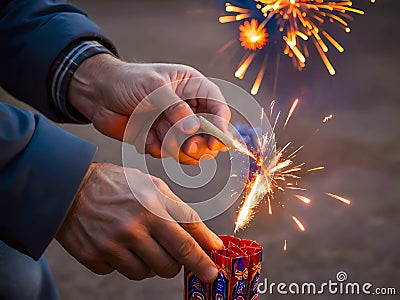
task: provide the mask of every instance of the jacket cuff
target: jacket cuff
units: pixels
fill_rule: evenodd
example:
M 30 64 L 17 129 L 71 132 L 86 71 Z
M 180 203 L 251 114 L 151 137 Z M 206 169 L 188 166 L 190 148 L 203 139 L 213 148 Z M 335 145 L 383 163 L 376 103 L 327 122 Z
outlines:
M 63 114 L 65 121 L 82 124 L 87 124 L 92 122 L 85 117 L 68 102 L 68 92 L 70 83 L 75 72 L 83 61 L 98 54 L 104 53 L 112 55 L 114 54 L 101 44 L 96 41 L 77 41 L 62 51 L 53 64 L 49 72 L 49 95 L 55 107 Z
M 29 41 L 26 42 L 27 47 L 23 50 L 30 55 L 22 55 L 28 59 L 33 57 L 36 59 L 21 62 L 21 65 L 28 64 L 34 73 L 26 72 L 27 78 L 20 79 L 24 82 L 30 82 L 29 86 L 22 100 L 29 99 L 28 103 L 32 104 L 49 118 L 57 122 L 69 122 L 73 121 L 60 111 L 52 102 L 47 83 L 52 81 L 50 71 L 57 58 L 64 49 L 69 46 L 86 40 L 97 41 L 115 55 L 118 54 L 112 42 L 100 28 L 83 14 L 75 13 L 59 13 L 53 17 L 35 33 L 31 35 Z M 43 55 L 43 51 L 41 45 L 46 45 L 46 55 Z M 37 70 L 45 70 L 45 73 L 37 72 Z M 62 33 L 58 32 L 62 27 Z M 48 100 L 43 102 L 43 98 Z M 47 42 L 50 38 L 51 43 Z
M 35 131 L 29 143 L 19 157 L 8 168 L 12 168 L 7 177 L 10 186 L 7 201 L 11 201 L 14 212 L 9 214 L 10 220 L 4 220 L 0 222 L 7 225 L 6 232 L 12 233 L 5 241 L 11 246 L 35 259 L 39 259 L 53 238 L 64 219 L 82 181 L 91 163 L 96 147 L 92 144 L 78 138 L 64 131 L 50 123 L 40 116 L 35 114 Z

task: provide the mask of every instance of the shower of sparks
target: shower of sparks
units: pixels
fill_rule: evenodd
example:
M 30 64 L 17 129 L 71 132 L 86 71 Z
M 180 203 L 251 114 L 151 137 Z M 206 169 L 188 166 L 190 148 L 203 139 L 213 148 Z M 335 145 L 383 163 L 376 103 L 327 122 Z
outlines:
M 309 53 L 308 42 L 314 46 L 329 73 L 333 76 L 336 72 L 327 55 L 330 45 L 340 53 L 344 52 L 344 48 L 340 44 L 325 28 L 326 24 L 332 23 L 342 28 L 346 33 L 350 33 L 349 21 L 354 20 L 350 13 L 363 15 L 364 11 L 352 7 L 353 2 L 344 0 L 337 1 L 323 0 L 254 0 L 255 11 L 250 8 L 237 6 L 227 2 L 224 9 L 228 14 L 219 18 L 220 23 L 241 22 L 239 26 L 241 46 L 246 50 L 246 54 L 237 68 L 235 75 L 238 79 L 243 79 L 250 65 L 258 53 L 265 56 L 251 90 L 252 95 L 257 95 L 266 70 L 269 52 L 267 30 L 277 30 L 279 38 L 284 42 L 283 53 L 292 59 L 294 67 L 300 70 L 305 67 Z M 272 43 L 278 42 L 275 34 Z M 376 1 L 371 0 L 372 4 Z
M 313 172 L 324 170 L 324 166 L 305 168 L 306 162 L 296 162 L 296 157 L 299 151 L 303 150 L 303 146 L 295 147 L 293 151 L 289 151 L 292 143 L 288 143 L 283 147 L 279 149 L 275 149 L 275 131 L 280 114 L 278 113 L 273 126 L 271 134 L 266 134 L 256 139 L 257 143 L 256 148 L 252 157 L 255 158 L 257 169 L 249 179 L 243 196 L 243 200 L 236 219 L 234 232 L 244 228 L 253 218 L 260 203 L 265 200 L 269 214 L 272 214 L 272 204 L 275 200 L 275 193 L 279 191 L 289 195 L 294 192 L 293 198 L 299 200 L 304 204 L 308 205 L 313 201 L 307 196 L 303 194 L 308 190 L 301 186 L 301 179 L 306 175 Z M 295 99 L 290 108 L 283 126 L 285 128 L 299 103 L 299 99 Z M 341 196 L 330 193 L 325 194 L 346 204 L 350 204 L 351 201 Z M 290 217 L 301 231 L 306 231 L 303 223 L 295 216 Z M 281 208 L 286 206 L 279 202 Z

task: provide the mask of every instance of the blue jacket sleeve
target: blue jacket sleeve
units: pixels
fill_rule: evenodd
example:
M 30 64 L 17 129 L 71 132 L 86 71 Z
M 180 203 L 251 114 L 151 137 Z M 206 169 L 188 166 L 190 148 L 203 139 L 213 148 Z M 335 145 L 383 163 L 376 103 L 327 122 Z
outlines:
M 16 249 L 36 259 L 40 257 L 52 239 L 63 220 L 66 213 L 90 164 L 95 151 L 95 146 L 72 135 L 51 124 L 42 117 L 0 102 L 0 239 Z
M 62 113 L 58 111 L 52 102 L 48 88 L 48 74 L 53 62 L 65 47 L 80 40 L 95 40 L 116 52 L 111 42 L 99 27 L 88 18 L 86 14 L 74 6 L 62 0 L 0 0 L 0 85 L 15 97 L 31 105 L 53 120 L 59 122 L 65 121 Z

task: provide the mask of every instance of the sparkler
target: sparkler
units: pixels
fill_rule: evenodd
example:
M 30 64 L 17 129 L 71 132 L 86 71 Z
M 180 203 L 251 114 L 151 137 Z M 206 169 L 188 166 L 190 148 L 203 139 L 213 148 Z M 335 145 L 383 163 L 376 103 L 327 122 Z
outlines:
M 297 153 L 304 147 L 300 146 L 288 154 L 288 150 L 291 143 L 287 143 L 283 148 L 275 150 L 275 151 L 270 159 L 271 149 L 274 149 L 273 144 L 275 140 L 275 131 L 280 114 L 278 113 L 274 123 L 273 129 L 271 134 L 266 134 L 259 138 L 255 139 L 257 143 L 254 155 L 257 159 L 257 169 L 250 177 L 246 186 L 242 203 L 236 219 L 234 233 L 245 227 L 252 219 L 259 204 L 265 199 L 268 206 L 268 212 L 272 215 L 272 204 L 276 191 L 285 192 L 290 191 L 294 192 L 294 198 L 308 206 L 312 201 L 308 196 L 303 194 L 308 190 L 300 185 L 302 177 L 313 172 L 324 170 L 324 166 L 319 166 L 305 169 L 306 162 L 295 163 Z M 284 123 L 283 128 L 285 128 L 299 103 L 299 99 L 296 99 L 291 106 Z M 350 200 L 338 195 L 330 193 L 326 193 L 327 196 L 347 204 L 351 204 Z M 291 216 L 291 218 L 300 231 L 305 231 L 305 226 L 299 218 L 295 216 Z M 322 121 L 326 123 L 326 118 L 331 119 L 331 114 Z
M 336 71 L 328 57 L 329 46 L 333 46 L 340 53 L 344 52 L 344 48 L 325 28 L 327 23 L 334 23 L 343 29 L 346 33 L 350 33 L 349 21 L 353 20 L 351 13 L 363 15 L 364 11 L 352 7 L 352 2 L 344 0 L 337 1 L 321 0 L 260 0 L 238 1 L 232 0 L 239 5 L 225 2 L 225 10 L 228 14 L 219 18 L 220 23 L 241 22 L 239 27 L 241 45 L 246 52 L 241 62 L 236 69 L 235 76 L 242 80 L 250 66 L 258 55 L 264 55 L 264 58 L 251 90 L 252 95 L 257 95 L 266 70 L 269 52 L 269 46 L 283 39 L 283 53 L 291 58 L 295 68 L 300 70 L 305 67 L 309 52 L 308 43 L 312 43 L 322 60 L 330 75 L 334 75 Z M 225 50 L 234 43 L 230 41 L 221 48 Z M 371 0 L 372 4 L 376 1 Z

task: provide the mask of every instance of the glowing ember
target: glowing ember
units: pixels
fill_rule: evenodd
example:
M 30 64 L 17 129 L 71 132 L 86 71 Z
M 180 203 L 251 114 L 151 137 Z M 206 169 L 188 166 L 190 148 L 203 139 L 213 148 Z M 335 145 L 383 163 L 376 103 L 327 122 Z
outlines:
M 225 10 L 228 14 L 219 18 L 220 23 L 243 21 L 239 26 L 240 35 L 239 39 L 243 48 L 252 52 L 251 54 L 247 53 L 237 70 L 235 76 L 242 79 L 255 57 L 256 50 L 263 50 L 264 59 L 251 90 L 252 95 L 257 94 L 266 69 L 269 52 L 267 46 L 268 31 L 275 30 L 278 34 L 269 37 L 274 39 L 270 44 L 276 44 L 279 40 L 283 41 L 283 53 L 291 58 L 295 67 L 300 70 L 305 67 L 306 61 L 309 54 L 308 43 L 312 43 L 330 74 L 334 76 L 336 72 L 327 55 L 330 45 L 340 53 L 344 52 L 344 48 L 336 40 L 325 28 L 327 24 L 335 24 L 342 28 L 346 33 L 350 33 L 349 22 L 353 18 L 348 14 L 353 13 L 363 15 L 363 11 L 352 7 L 352 2 L 343 0 L 339 1 L 319 0 L 255 0 L 248 2 L 247 7 L 241 7 L 226 3 Z M 225 50 L 232 45 L 231 41 L 222 48 Z
M 301 231 L 305 231 L 305 228 L 301 221 L 296 217 L 294 216 L 292 216 L 292 219 L 296 224 Z
M 241 45 L 247 50 L 253 50 L 262 49 L 266 45 L 268 38 L 267 40 L 268 35 L 263 24 L 259 25 L 257 20 L 251 18 L 251 21 L 246 21 L 241 25 L 239 27 L 240 33 L 240 37 Z
M 284 126 L 285 128 L 288 123 L 290 119 L 298 104 L 299 100 L 300 99 L 296 99 L 293 103 L 289 111 L 288 115 L 284 124 Z
M 307 197 L 299 195 L 295 195 L 296 198 L 307 204 L 311 203 L 311 200 Z
M 325 169 L 325 167 L 321 166 L 320 167 L 316 167 L 309 169 L 306 171 L 307 173 L 321 170 Z
M 327 123 L 329 121 L 333 118 L 333 115 L 331 114 L 329 115 L 324 117 L 323 122 L 323 123 Z

